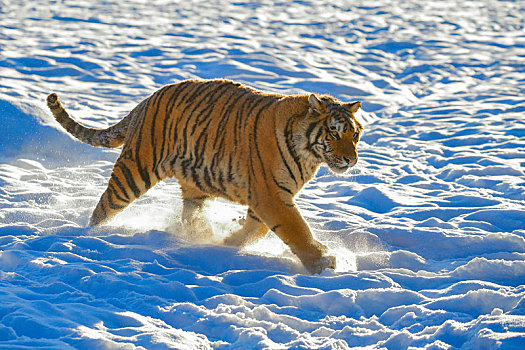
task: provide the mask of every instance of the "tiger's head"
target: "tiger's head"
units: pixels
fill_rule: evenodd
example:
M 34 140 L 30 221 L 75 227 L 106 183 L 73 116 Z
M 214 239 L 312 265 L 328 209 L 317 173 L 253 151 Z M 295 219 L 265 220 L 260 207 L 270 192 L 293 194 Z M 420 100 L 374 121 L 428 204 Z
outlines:
M 331 170 L 335 173 L 343 173 L 357 163 L 358 158 L 356 146 L 361 134 L 363 127 L 356 119 L 354 115 L 361 106 L 361 102 L 343 103 L 329 96 L 318 97 L 314 94 L 309 95 L 309 111 L 310 117 L 316 121 L 316 127 L 309 136 L 310 150 L 319 158 L 326 163 Z

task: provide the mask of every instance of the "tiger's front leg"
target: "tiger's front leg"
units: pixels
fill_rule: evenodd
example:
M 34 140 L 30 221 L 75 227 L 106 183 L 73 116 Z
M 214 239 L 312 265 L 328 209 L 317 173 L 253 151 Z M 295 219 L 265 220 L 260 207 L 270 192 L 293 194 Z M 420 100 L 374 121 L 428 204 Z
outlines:
M 335 257 L 326 255 L 327 247 L 314 239 L 309 227 L 293 203 L 291 198 L 287 201 L 276 199 L 269 200 L 266 198 L 263 205 L 254 206 L 254 211 L 263 221 L 284 243 L 288 245 L 293 253 L 297 256 L 308 271 L 312 274 L 320 273 L 327 268 L 335 269 L 336 265 Z

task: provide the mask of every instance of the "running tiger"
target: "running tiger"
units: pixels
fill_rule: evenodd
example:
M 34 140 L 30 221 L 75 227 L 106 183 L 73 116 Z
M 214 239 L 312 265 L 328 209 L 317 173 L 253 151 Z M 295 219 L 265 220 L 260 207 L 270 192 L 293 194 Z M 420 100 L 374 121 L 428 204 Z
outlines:
M 183 199 L 182 217 L 183 227 L 189 230 L 202 230 L 211 235 L 211 230 L 199 213 L 206 199 L 218 197 L 249 206 L 243 227 L 229 235 L 223 243 L 230 246 L 241 247 L 263 237 L 270 229 L 286 243 L 310 273 L 320 273 L 326 268 L 335 268 L 335 257 L 326 255 L 327 248 L 313 238 L 309 227 L 294 204 L 294 196 L 315 174 L 319 166 L 324 162 L 334 173 L 342 173 L 357 163 L 356 146 L 363 128 L 353 115 L 361 106 L 361 102 L 343 103 L 330 96 L 304 95 L 285 95 L 265 93 L 228 80 L 188 80 L 163 87 L 141 102 L 121 121 L 106 129 L 95 129 L 82 126 L 70 117 L 54 93 L 48 96 L 47 103 L 56 120 L 70 133 L 81 141 L 94 146 L 113 148 L 124 145 L 121 154 L 114 165 L 108 185 L 90 219 L 89 226 L 103 224 L 158 182 L 174 176 L 180 185 Z

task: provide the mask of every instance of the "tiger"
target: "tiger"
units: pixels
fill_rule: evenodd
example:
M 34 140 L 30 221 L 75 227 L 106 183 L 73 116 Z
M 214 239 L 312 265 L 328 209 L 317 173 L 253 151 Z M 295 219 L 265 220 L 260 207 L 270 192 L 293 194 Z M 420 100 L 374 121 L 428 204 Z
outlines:
M 286 244 L 310 274 L 318 274 L 327 268 L 336 269 L 336 258 L 328 254 L 327 247 L 315 239 L 308 225 L 294 203 L 294 196 L 316 173 L 323 163 L 337 175 L 356 165 L 358 158 L 356 147 L 364 127 L 354 116 L 362 102 L 344 103 L 329 95 L 319 95 L 314 93 L 289 95 L 263 92 L 237 82 L 223 79 L 198 80 L 191 79 L 164 86 L 142 101 L 125 117 L 115 124 L 105 129 L 89 128 L 75 121 L 63 107 L 56 93 L 51 93 L 47 98 L 47 104 L 54 117 L 63 128 L 80 141 L 94 146 L 110 148 L 123 147 L 113 167 L 108 184 L 90 218 L 89 226 L 102 225 L 160 181 L 175 177 L 180 187 L 182 199 L 182 228 L 190 231 L 198 227 L 210 231 L 211 227 L 202 223 L 201 212 L 206 200 L 219 197 L 249 207 L 242 227 L 228 234 L 221 243 L 228 246 L 241 248 L 262 238 L 271 230 Z

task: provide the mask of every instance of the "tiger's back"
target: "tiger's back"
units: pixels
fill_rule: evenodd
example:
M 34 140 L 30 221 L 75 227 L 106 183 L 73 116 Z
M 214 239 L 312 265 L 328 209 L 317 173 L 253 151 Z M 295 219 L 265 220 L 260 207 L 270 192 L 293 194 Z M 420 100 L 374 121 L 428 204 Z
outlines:
M 247 205 L 250 179 L 248 170 L 251 163 L 249 159 L 251 148 L 259 149 L 255 145 L 251 145 L 250 136 L 254 134 L 255 120 L 265 123 L 274 123 L 269 107 L 281 98 L 277 95 L 263 94 L 240 84 L 221 80 L 213 81 L 189 81 L 169 86 L 152 96 L 148 110 L 144 117 L 143 126 L 132 131 L 138 134 L 131 137 L 130 149 L 142 152 L 140 158 L 150 158 L 161 178 L 175 176 L 182 185 L 194 187 L 209 195 L 220 196 Z
M 284 95 L 264 93 L 228 80 L 188 80 L 179 83 L 165 86 L 143 101 L 119 123 L 105 130 L 91 129 L 82 126 L 71 119 L 54 94 L 48 96 L 48 104 L 56 119 L 71 133 L 83 141 L 97 146 L 114 147 L 124 144 L 121 154 L 115 164 L 107 187 L 92 215 L 89 225 L 96 225 L 107 221 L 158 182 L 170 177 L 176 177 L 181 187 L 183 202 L 182 220 L 189 230 L 210 230 L 197 214 L 206 199 L 221 197 L 249 206 L 245 225 L 226 239 L 225 244 L 241 246 L 261 237 L 270 229 L 283 239 L 311 272 L 335 265 L 334 258 L 324 256 L 326 248 L 314 240 L 307 225 L 298 212 L 292 198 L 313 175 L 323 160 L 322 149 L 317 139 L 325 136 L 321 131 L 326 126 L 316 116 L 326 112 L 331 100 L 327 97 L 326 103 L 309 95 Z M 355 130 L 359 124 L 352 121 Z M 341 104 L 337 100 L 333 106 Z
M 267 134 L 267 130 L 279 130 L 279 125 L 289 121 L 278 117 L 301 105 L 303 114 L 308 110 L 308 103 L 304 96 L 287 96 L 262 93 L 240 84 L 225 80 L 198 81 L 191 80 L 164 87 L 149 98 L 145 112 L 135 117 L 124 147 L 122 157 L 140 160 L 139 181 L 135 181 L 138 188 L 149 187 L 152 183 L 174 176 L 185 187 L 192 187 L 210 196 L 219 196 L 246 205 L 249 201 L 250 194 L 258 190 L 252 186 L 261 186 L 258 180 L 262 176 L 266 181 L 267 173 L 279 172 L 279 165 L 274 164 L 274 157 L 265 155 L 272 149 L 278 152 L 277 138 L 285 135 Z M 290 191 L 297 191 L 312 176 L 316 166 L 305 166 L 303 177 Z M 286 149 L 289 145 L 281 139 L 280 145 Z

